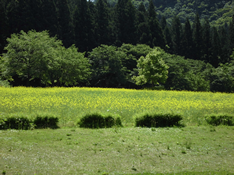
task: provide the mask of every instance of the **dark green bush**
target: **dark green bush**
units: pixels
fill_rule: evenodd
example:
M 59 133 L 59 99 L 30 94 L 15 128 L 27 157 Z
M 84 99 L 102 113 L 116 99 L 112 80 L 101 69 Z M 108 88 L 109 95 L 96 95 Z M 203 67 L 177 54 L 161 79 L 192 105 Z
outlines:
M 59 120 L 58 118 L 53 116 L 49 116 L 45 115 L 46 116 L 41 115 L 37 115 L 37 116 L 34 120 L 33 122 L 35 126 L 36 129 L 49 128 L 55 129 L 58 128 L 58 124 L 57 126 Z
M 30 129 L 32 125 L 32 120 L 31 122 L 28 118 L 24 117 L 20 117 L 14 116 L 16 117 L 10 117 L 3 119 L 1 119 L 0 124 L 0 129 L 22 129 L 26 130 Z
M 0 120 L 0 129 L 24 129 L 24 130 L 36 128 L 36 129 L 43 128 L 51 128 L 55 129 L 58 128 L 57 122 L 58 124 L 58 118 L 53 116 L 54 115 L 43 114 L 33 114 L 26 117 L 25 116 L 27 115 L 19 113 L 21 114 L 11 114 L 6 116 L 2 116 L 2 117 Z M 36 117 L 34 116 L 36 115 Z
M 182 124 L 178 123 L 182 120 L 182 116 L 181 115 L 169 114 L 156 114 L 144 113 L 139 115 L 138 115 L 135 120 L 135 126 L 138 127 L 167 127 L 178 126 L 182 126 Z
M 122 123 L 120 118 L 118 117 L 116 118 L 110 115 L 105 116 L 105 115 L 98 113 L 94 113 L 90 114 L 87 114 L 81 118 L 79 122 L 78 123 L 79 126 L 83 128 L 110 128 L 114 126 L 122 126 Z
M 210 114 L 212 115 L 208 115 L 206 118 L 207 123 L 211 125 L 216 126 L 221 125 L 234 126 L 234 117 L 226 114 Z

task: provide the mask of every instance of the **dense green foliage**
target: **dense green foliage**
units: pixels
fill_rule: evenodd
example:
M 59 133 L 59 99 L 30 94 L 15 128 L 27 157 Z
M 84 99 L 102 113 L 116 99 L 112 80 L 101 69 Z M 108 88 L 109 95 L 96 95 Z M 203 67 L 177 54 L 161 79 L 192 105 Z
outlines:
M 153 85 L 156 85 L 160 83 L 165 83 L 167 79 L 168 71 L 167 69 L 170 68 L 164 63 L 163 58 L 165 53 L 162 49 L 158 48 L 155 48 L 154 50 L 147 54 L 147 55 L 144 59 L 143 55 L 137 62 L 137 64 L 139 75 L 137 76 L 133 76 L 133 78 L 136 82 L 136 84 L 140 84 L 138 85 L 149 83 Z
M 17 129 L 22 130 L 35 129 L 50 128 L 54 129 L 58 128 L 58 124 L 59 120 L 58 117 L 55 116 L 50 114 L 42 113 L 27 115 L 19 113 L 15 113 L 17 114 L 9 114 L 5 116 L 0 118 L 0 129 Z
M 177 126 L 181 126 L 183 125 L 179 122 L 183 119 L 181 115 L 175 114 L 167 114 L 147 113 L 148 112 L 141 114 L 137 114 L 137 117 L 135 119 L 135 126 L 138 127 L 168 127 Z
M 110 114 L 106 115 L 99 113 L 90 113 L 92 114 L 87 114 L 80 119 L 78 123 L 79 126 L 83 128 L 110 128 L 114 126 L 122 126 L 121 120 L 120 117 L 114 117 L 114 116 Z
M 2 0 L 0 4 L 0 52 L 4 56 L 0 61 L 0 86 L 7 86 L 10 79 L 10 85 L 37 86 L 75 86 L 114 87 L 143 88 L 136 85 L 132 78 L 133 76 L 138 77 L 137 62 L 141 56 L 145 57 L 155 47 L 159 47 L 167 52 L 162 58 L 169 67 L 168 78 L 166 82 L 161 82 L 166 89 L 233 92 L 234 90 L 232 60 L 230 56 L 234 47 L 234 21 L 232 4 L 229 0 L 220 1 L 216 0 L 212 1 L 208 0 L 199 1 L 189 0 L 177 0 L 157 1 L 153 0 L 144 2 L 127 0 L 111 1 L 98 0 L 93 2 L 84 0 L 54 0 L 50 1 L 38 0 L 33 1 L 29 0 L 10 1 Z M 56 35 L 59 40 L 52 38 Z M 20 49 L 15 51 L 15 46 Z M 91 63 L 91 71 L 88 70 Z M 32 32 L 31 30 L 37 31 L 38 33 Z M 82 53 L 77 52 L 77 48 Z M 84 57 L 88 57 L 89 61 Z
M 156 6 L 156 10 L 159 16 L 164 16 L 166 17 L 168 22 L 171 24 L 173 19 L 174 15 L 178 15 L 180 19 L 183 23 L 186 22 L 186 18 L 189 18 L 190 20 L 194 20 L 195 14 L 198 12 L 201 17 L 205 19 L 207 17 L 212 24 L 217 26 L 222 25 L 229 22 L 231 18 L 234 13 L 233 6 L 233 1 L 229 0 L 222 0 L 224 1 L 216 0 L 198 0 L 200 1 L 192 0 L 153 0 L 153 4 Z M 139 5 L 143 2 L 142 1 L 132 0 L 133 5 L 136 7 L 141 6 Z M 150 0 L 144 0 L 143 3 L 146 8 L 148 8 L 150 3 Z M 117 0 L 108 0 L 108 1 L 113 7 L 117 2 Z
M 219 125 L 223 125 L 234 126 L 234 117 L 230 115 L 226 114 L 211 114 L 207 116 L 206 119 L 207 123 L 211 125 L 217 126 Z
M 81 82 L 89 77 L 89 63 L 82 53 L 79 53 L 74 45 L 68 48 L 63 47 L 61 41 L 53 37 L 49 37 L 49 35 L 46 31 L 40 32 L 30 31 L 26 33 L 22 31 L 20 34 L 14 34 L 10 36 L 12 37 L 7 39 L 8 43 L 6 48 L 7 52 L 3 54 L 1 68 L 3 77 L 11 81 L 14 81 L 14 85 L 25 85 L 29 86 L 36 85 L 44 86 L 53 85 L 75 85 L 79 82 Z

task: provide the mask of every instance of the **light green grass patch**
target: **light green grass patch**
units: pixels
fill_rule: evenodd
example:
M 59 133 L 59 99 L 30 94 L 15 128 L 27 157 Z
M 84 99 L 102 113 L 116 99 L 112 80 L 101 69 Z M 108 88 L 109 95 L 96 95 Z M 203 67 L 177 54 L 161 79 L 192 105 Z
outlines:
M 222 126 L 216 127 L 214 132 L 207 126 L 202 126 L 198 127 L 172 128 L 121 128 L 99 129 L 79 129 L 81 128 L 52 130 L 50 129 L 26 131 L 20 130 L 4 130 L 0 131 L 0 170 L 6 172 L 6 174 L 122 174 L 161 173 L 165 174 L 172 173 L 184 173 L 189 172 L 209 174 L 208 172 L 219 174 L 225 172 L 234 173 L 233 163 L 234 161 L 234 127 L 226 127 Z

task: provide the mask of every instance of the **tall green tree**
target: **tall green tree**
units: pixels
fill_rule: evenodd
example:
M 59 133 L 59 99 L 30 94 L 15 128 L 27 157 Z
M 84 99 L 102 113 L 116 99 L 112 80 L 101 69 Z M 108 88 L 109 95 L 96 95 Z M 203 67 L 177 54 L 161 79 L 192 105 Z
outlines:
M 97 41 L 98 45 L 103 44 L 110 44 L 110 32 L 109 15 L 109 11 L 107 3 L 107 1 L 103 0 L 98 0 L 96 4 L 97 12 L 96 18 L 97 28 L 96 34 L 97 36 Z
M 193 32 L 194 48 L 193 59 L 200 60 L 202 56 L 203 45 L 202 34 L 202 28 L 199 15 L 198 12 L 195 17 L 195 19 L 193 28 Z
M 140 57 L 140 58 L 137 62 L 138 72 L 138 76 L 133 76 L 133 78 L 136 82 L 136 84 L 141 85 L 148 83 L 152 84 L 153 86 L 158 84 L 161 83 L 165 83 L 168 77 L 168 68 L 169 68 L 165 63 L 163 59 L 166 55 L 166 53 L 160 48 L 158 47 L 146 55 L 146 57 Z
M 230 53 L 229 42 L 227 30 L 223 25 L 218 31 L 220 38 L 220 47 L 221 45 L 220 55 L 221 63 L 225 64 L 226 63 L 230 62 L 231 61 L 230 57 Z
M 165 45 L 166 43 L 167 47 L 165 47 L 165 50 L 168 52 L 173 53 L 173 46 L 172 37 L 171 30 L 170 30 L 166 20 L 165 16 L 163 16 L 160 23 L 161 23 L 161 28 L 162 26 L 163 33 L 165 37 Z
M 59 0 L 57 1 L 58 15 L 58 23 L 59 27 L 58 34 L 58 38 L 63 42 L 65 47 L 67 47 L 71 46 L 74 42 L 73 37 L 74 39 L 73 25 L 72 18 L 68 3 L 68 0 Z
M 150 43 L 151 37 L 150 30 L 147 19 L 147 13 L 144 5 L 142 1 L 138 8 L 136 15 L 137 21 L 137 39 L 138 39 L 137 43 L 144 44 L 145 44 L 149 45 Z
M 54 0 L 49 0 L 51 1 L 45 0 L 41 0 L 42 19 L 42 30 L 49 30 L 49 32 L 51 36 L 55 36 L 58 32 L 59 26 L 58 21 L 58 17 L 56 9 L 56 6 Z
M 19 12 L 20 10 L 19 5 L 19 1 L 10 0 L 7 5 L 7 14 L 9 26 L 9 34 L 16 33 L 20 32 L 21 28 L 20 21 L 20 16 Z
M 90 52 L 88 57 L 90 60 L 92 67 L 91 67 L 93 71 L 92 74 L 91 82 L 91 86 L 100 87 L 123 87 L 126 81 L 126 77 L 125 76 L 126 70 L 123 66 L 122 64 L 122 60 L 127 56 L 124 52 L 120 51 L 117 50 L 117 47 L 113 46 L 102 45 L 100 46 L 95 48 Z
M 193 35 L 190 22 L 188 18 L 187 18 L 185 23 L 184 25 L 182 37 L 182 55 L 186 57 L 187 58 L 191 58 L 193 53 L 192 51 L 193 49 Z
M 150 0 L 148 11 L 148 22 L 150 30 L 151 37 L 150 46 L 152 47 L 156 46 L 160 47 L 164 49 L 165 47 L 165 40 L 162 29 L 159 23 L 155 9 L 155 7 L 152 0 Z
M 75 85 L 89 76 L 89 63 L 82 53 L 78 53 L 76 48 L 73 46 L 68 49 L 62 46 L 62 42 L 53 37 L 50 37 L 47 31 L 40 32 L 36 32 L 32 30 L 27 33 L 23 31 L 19 34 L 12 34 L 11 37 L 7 39 L 8 43 L 6 47 L 7 52 L 3 54 L 3 59 L 2 74 L 5 79 L 12 81 L 14 85 L 33 86 L 38 85 L 36 86 L 61 85 Z
M 211 41 L 210 26 L 208 19 L 206 17 L 205 22 L 202 28 L 203 28 L 202 33 L 203 42 L 202 53 L 202 57 L 201 59 L 208 63 L 211 62 L 211 55 L 212 45 Z
M 221 64 L 220 55 L 221 48 L 220 43 L 220 37 L 216 27 L 212 27 L 211 31 L 212 39 L 212 58 L 210 62 L 214 67 L 218 67 L 219 65 L 220 62 Z
M 117 35 L 117 40 L 116 44 L 119 45 L 120 45 L 123 43 L 128 43 L 135 44 L 136 42 L 136 11 L 134 6 L 133 5 L 131 0 L 119 0 L 116 5 L 116 17 Z
M 96 42 L 94 34 L 94 30 L 95 26 L 94 19 L 92 15 L 87 1 L 85 0 L 79 0 L 78 3 L 77 7 L 75 11 L 74 19 L 75 29 L 75 45 L 80 49 L 78 50 L 82 52 L 87 51 L 85 52 L 90 51 L 96 46 Z
M 5 1 L 1 1 L 0 4 L 0 54 L 2 53 L 6 43 L 6 38 L 8 34 L 8 25 L 7 20 L 6 7 L 6 3 Z
M 182 48 L 183 50 L 182 45 L 182 26 L 180 20 L 178 16 L 174 16 L 172 23 L 172 28 L 171 26 L 172 33 L 173 49 L 174 49 L 173 53 L 178 55 L 182 55 Z
M 228 47 L 230 47 L 230 51 L 232 51 L 234 48 L 234 14 L 232 17 L 232 20 L 229 25 L 229 42 L 230 46 Z

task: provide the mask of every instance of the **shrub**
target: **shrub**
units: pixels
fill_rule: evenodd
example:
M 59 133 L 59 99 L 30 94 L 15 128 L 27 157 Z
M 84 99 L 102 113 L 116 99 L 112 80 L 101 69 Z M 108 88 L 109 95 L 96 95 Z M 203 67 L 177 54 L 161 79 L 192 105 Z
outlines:
M 36 129 L 46 128 L 50 128 L 54 129 L 58 128 L 58 124 L 57 126 L 59 120 L 58 118 L 50 114 L 35 114 L 37 115 L 33 122 L 35 126 Z
M 208 124 L 215 126 L 221 125 L 234 126 L 234 117 L 227 114 L 212 114 L 207 116 L 206 115 L 206 120 Z
M 122 123 L 120 117 L 115 117 L 110 114 L 107 115 L 98 113 L 90 113 L 92 114 L 87 114 L 80 119 L 78 123 L 79 126 L 83 128 L 110 128 L 114 126 L 122 126 Z
M 135 120 L 135 126 L 137 127 L 141 126 L 142 127 L 166 127 L 179 126 L 183 126 L 181 125 L 183 124 L 179 123 L 182 119 L 182 116 L 177 114 L 164 114 L 148 113 L 138 114 Z
M 1 119 L 0 122 L 0 129 L 22 129 L 26 130 L 30 129 L 32 125 L 32 121 L 30 120 L 26 117 L 19 116 L 15 115 L 15 116 L 4 118 L 6 119 Z
M 57 122 L 58 124 L 58 118 L 53 116 L 54 115 L 43 114 L 32 114 L 28 116 L 27 116 L 24 114 L 18 113 L 20 114 L 12 114 L 5 116 L 3 116 L 0 120 L 0 129 L 23 129 L 25 130 L 35 128 L 39 129 L 40 128 L 54 128 L 52 129 L 58 128 Z M 36 117 L 34 116 L 36 115 Z

